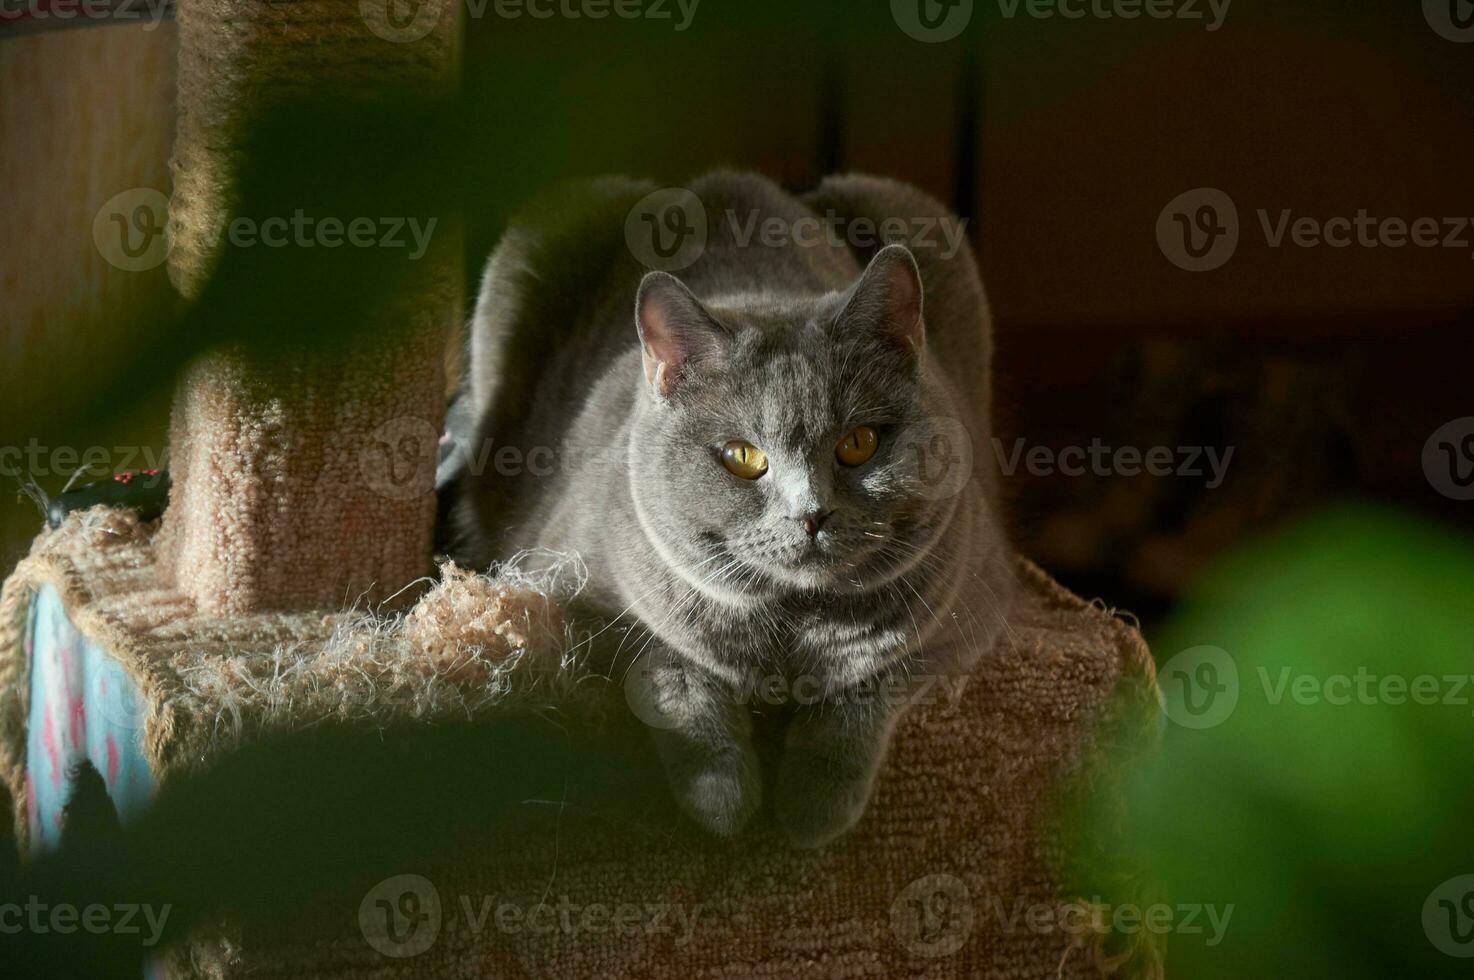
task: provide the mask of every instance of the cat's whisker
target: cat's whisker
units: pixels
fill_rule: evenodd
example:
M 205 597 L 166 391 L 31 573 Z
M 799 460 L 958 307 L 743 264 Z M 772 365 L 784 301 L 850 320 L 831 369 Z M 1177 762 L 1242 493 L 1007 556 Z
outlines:
M 947 576 L 955 573 L 955 569 L 948 568 L 945 563 L 933 555 L 922 553 L 912 545 L 900 540 L 893 543 L 896 553 L 905 552 L 915 555 L 918 566 L 937 575 Z M 971 649 L 978 650 L 977 633 L 977 619 L 972 609 L 964 602 L 961 606 L 961 610 L 968 620 L 968 636 L 963 636 L 961 624 L 957 622 L 955 612 L 951 614 L 959 638 Z M 896 578 L 905 584 L 925 605 L 925 601 L 904 573 Z M 985 586 L 996 597 L 988 583 L 974 570 L 968 574 Z M 995 612 L 995 616 L 1003 626 L 1011 632 L 1005 617 Z M 940 624 L 940 618 L 933 611 L 933 619 Z
M 639 661 L 659 632 L 678 611 L 684 613 L 700 605 L 695 601 L 700 593 L 695 587 L 687 586 L 687 593 L 674 603 L 660 623 L 650 626 L 636 624 L 645 634 L 643 642 L 626 669 L 626 674 Z M 625 634 L 615 652 L 616 660 L 622 652 L 633 630 L 628 630 Z M 740 563 L 733 558 L 723 568 L 712 574 L 711 578 L 723 574 Z M 671 581 L 666 583 L 666 592 L 672 592 L 677 582 Z M 715 555 L 695 567 L 700 567 L 721 556 Z
M 662 589 L 669 590 L 673 585 L 673 581 L 663 578 L 656 585 L 631 601 L 621 612 L 617 614 L 602 628 L 565 652 L 565 654 L 572 654 L 585 644 L 589 645 L 643 601 Z M 693 571 L 700 568 L 721 557 L 721 552 L 712 555 L 693 566 Z

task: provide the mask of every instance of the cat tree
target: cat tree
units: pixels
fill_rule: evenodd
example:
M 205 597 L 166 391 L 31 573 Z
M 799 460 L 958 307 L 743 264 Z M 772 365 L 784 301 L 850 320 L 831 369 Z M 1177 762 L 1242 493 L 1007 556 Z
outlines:
M 361 325 L 373 341 L 342 349 L 290 348 L 255 358 L 234 350 L 212 352 L 196 363 L 180 386 L 169 441 L 175 487 L 159 541 L 161 565 L 203 613 L 238 614 L 270 609 L 329 608 L 361 594 L 382 598 L 426 572 L 434 519 L 433 473 L 444 408 L 443 350 L 461 312 L 461 244 L 455 228 L 442 226 L 422 260 L 405 264 L 391 307 L 377 311 L 381 322 Z M 361 97 L 373 89 L 440 96 L 451 86 L 457 62 L 459 5 L 438 0 L 427 3 L 421 15 L 436 15 L 432 30 L 411 42 L 393 43 L 370 34 L 371 17 L 390 17 L 388 2 L 356 4 L 315 0 L 278 5 L 202 0 L 179 5 L 178 115 L 170 221 L 170 278 L 184 298 L 195 298 L 210 275 L 235 205 L 244 147 L 261 116 L 301 98 Z M 379 447 L 397 452 L 403 439 L 413 440 L 417 472 L 396 474 L 394 485 L 364 475 Z
M 384 343 L 331 357 L 303 349 L 267 359 L 233 348 L 210 351 L 181 378 L 171 427 L 172 500 L 158 525 L 104 507 L 74 515 L 38 539 L 0 597 L 0 770 L 15 800 L 18 837 L 33 852 L 54 845 L 70 764 L 89 758 L 104 775 L 125 824 L 156 791 L 256 736 L 329 724 L 362 728 L 490 715 L 530 698 L 578 711 L 570 691 L 620 704 L 619 686 L 591 684 L 565 656 L 565 628 L 553 595 L 454 570 L 389 626 L 351 604 L 391 596 L 431 570 L 434 445 L 443 414 L 441 350 L 461 311 L 460 241 L 445 233 L 406 278 L 375 326 Z M 1157 718 L 1150 658 L 1137 632 L 1020 562 L 1010 634 L 953 705 L 943 700 L 911 712 L 901 726 L 868 815 L 853 834 L 820 854 L 793 852 L 766 821 L 735 843 L 718 845 L 676 821 L 642 829 L 574 814 L 555 824 L 541 813 L 487 830 L 485 841 L 428 874 L 448 910 L 428 948 L 404 959 L 384 951 L 337 906 L 260 946 L 199 939 L 167 960 L 171 976 L 789 976 L 1048 976 L 1155 975 L 1160 964 L 1145 944 L 1111 960 L 1100 932 L 1038 931 L 990 914 L 996 908 L 1087 909 L 1091 896 L 1070 893 L 1053 861 L 1062 849 L 1052 807 L 1066 782 L 1107 783 L 1118 732 L 1147 741 Z M 408 23 L 374 0 L 180 0 L 179 122 L 171 219 L 171 278 L 186 298 L 207 282 L 236 199 L 241 147 L 259 113 L 306 94 L 358 93 L 376 86 L 434 93 L 455 78 L 459 3 L 429 0 Z M 529 910 L 546 898 L 552 863 L 561 901 L 581 907 L 675 905 L 701 911 L 689 943 L 665 933 L 583 935 L 500 929 L 476 933 L 450 924 L 453 895 L 497 893 Z M 379 444 L 406 445 L 418 468 L 387 483 L 364 476 Z M 602 714 L 598 739 L 642 745 L 645 733 L 631 711 Z

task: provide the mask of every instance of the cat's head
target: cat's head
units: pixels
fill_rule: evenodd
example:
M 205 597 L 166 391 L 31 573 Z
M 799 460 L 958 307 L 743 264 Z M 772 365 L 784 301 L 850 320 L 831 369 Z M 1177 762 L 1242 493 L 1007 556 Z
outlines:
M 918 471 L 917 446 L 925 446 L 939 407 L 925 368 L 924 291 L 915 261 L 903 246 L 883 248 L 850 288 L 815 298 L 711 297 L 703 303 L 671 274 L 647 273 L 637 294 L 636 313 L 645 377 L 631 445 L 632 490 L 641 524 L 661 555 L 682 576 L 709 594 L 737 601 L 781 589 L 866 589 L 920 563 L 949 500 L 927 491 Z

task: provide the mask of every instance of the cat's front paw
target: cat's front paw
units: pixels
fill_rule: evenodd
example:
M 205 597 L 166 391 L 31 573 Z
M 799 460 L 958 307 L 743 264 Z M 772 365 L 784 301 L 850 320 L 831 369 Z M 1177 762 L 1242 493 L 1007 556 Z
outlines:
M 685 813 L 704 830 L 721 837 L 733 837 L 742 830 L 760 808 L 762 796 L 761 780 L 755 758 L 747 759 L 737 754 L 737 758 L 712 759 L 700 764 L 687 762 L 668 765 L 667 772 L 674 796 Z
M 733 837 L 741 831 L 756 813 L 761 803 L 761 784 L 755 779 L 748 780 L 742 773 L 719 770 L 712 770 L 698 775 L 690 781 L 682 797 L 682 804 L 688 815 L 707 831 L 721 837 Z
M 871 794 L 871 779 L 864 775 L 821 772 L 820 767 L 798 763 L 781 766 L 774 800 L 777 821 L 791 841 L 800 847 L 814 849 L 825 846 L 852 829 L 863 816 Z

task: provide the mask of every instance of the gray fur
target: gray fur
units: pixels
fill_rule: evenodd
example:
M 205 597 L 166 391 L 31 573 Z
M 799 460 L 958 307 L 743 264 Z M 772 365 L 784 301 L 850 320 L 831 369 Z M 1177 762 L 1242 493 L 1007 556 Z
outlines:
M 861 696 L 879 682 L 966 672 L 1002 631 L 1010 581 L 989 438 L 990 320 L 971 253 L 886 249 L 882 256 L 829 241 L 739 245 L 727 212 L 794 221 L 819 215 L 953 219 L 934 201 L 904 184 L 862 176 L 834 177 L 801 199 L 756 176 L 716 172 L 689 185 L 707 208 L 709 235 L 702 257 L 672 278 L 642 269 L 623 244 L 624 217 L 655 186 L 612 178 L 566 189 L 535 206 L 511 229 L 490 259 L 473 327 L 472 406 L 480 425 L 477 446 L 556 449 L 559 464 L 508 476 L 492 465 L 467 477 L 458 518 L 471 559 L 484 563 L 527 547 L 578 552 L 591 573 L 585 602 L 639 652 L 638 683 L 659 714 L 652 729 L 676 796 L 693 819 L 718 834 L 735 834 L 760 805 L 763 785 L 750 739 L 751 705 L 739 693 L 755 671 L 822 691 L 822 701 L 794 708 L 774 789 L 776 816 L 797 843 L 818 847 L 852 827 L 862 814 L 902 700 Z M 952 493 L 929 492 L 915 447 L 928 447 L 950 418 L 973 444 L 971 477 Z M 675 321 L 688 360 L 665 371 L 644 362 L 636 312 L 637 293 Z M 893 301 L 916 276 L 919 269 L 926 340 L 919 352 L 898 339 Z M 719 448 L 729 439 L 747 439 L 768 453 L 770 471 L 758 481 L 740 480 L 720 465 Z M 855 469 L 838 465 L 833 448 L 850 427 L 864 422 L 882 432 L 876 457 Z M 830 511 L 812 544 L 801 517 Z

